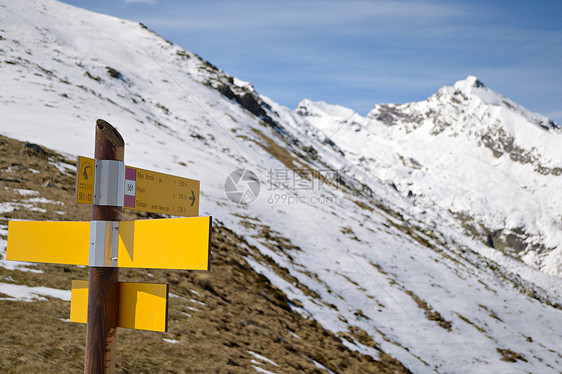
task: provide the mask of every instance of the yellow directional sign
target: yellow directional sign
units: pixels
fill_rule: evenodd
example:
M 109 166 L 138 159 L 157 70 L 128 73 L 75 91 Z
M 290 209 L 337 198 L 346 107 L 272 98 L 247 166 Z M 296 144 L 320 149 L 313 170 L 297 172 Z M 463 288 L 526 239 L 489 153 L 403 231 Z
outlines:
M 180 177 L 133 167 L 125 166 L 124 208 L 134 210 L 187 217 L 194 217 L 199 215 L 199 202 L 200 182 L 195 180 Z M 95 159 L 79 156 L 77 169 L 76 194 L 77 202 L 92 205 L 94 201 L 94 181 Z
M 192 217 L 168 219 L 132 221 L 123 221 L 119 222 L 118 267 L 145 268 L 158 268 L 192 270 L 208 270 L 210 255 L 210 245 L 211 217 Z M 83 265 L 88 265 L 90 230 L 90 222 L 10 221 L 8 227 L 8 242 L 6 260 Z
M 167 328 L 168 302 L 168 284 L 130 283 L 120 283 L 119 290 L 119 301 L 118 326 L 121 327 L 166 332 Z
M 199 193 L 200 185 L 199 181 L 127 166 L 125 170 L 125 185 L 124 208 L 157 213 L 188 217 L 194 217 L 199 215 Z
M 193 217 L 186 218 L 128 221 L 121 221 L 120 226 L 118 257 L 118 267 L 143 268 L 180 269 L 195 270 L 208 270 L 208 265 L 210 258 L 210 241 L 211 217 Z
M 168 284 L 153 284 L 141 283 L 119 282 L 118 327 L 165 332 L 167 328 L 168 300 Z M 76 281 L 72 281 L 71 301 L 70 322 L 87 323 L 88 298 L 88 281 Z
M 67 264 L 74 265 L 88 265 L 90 228 L 90 222 L 65 222 L 43 221 L 9 221 L 8 226 L 8 240 L 6 258 L 8 260 Z
M 76 194 L 77 202 L 92 205 L 93 203 L 94 185 L 95 159 L 79 156 L 78 157 L 77 177 Z

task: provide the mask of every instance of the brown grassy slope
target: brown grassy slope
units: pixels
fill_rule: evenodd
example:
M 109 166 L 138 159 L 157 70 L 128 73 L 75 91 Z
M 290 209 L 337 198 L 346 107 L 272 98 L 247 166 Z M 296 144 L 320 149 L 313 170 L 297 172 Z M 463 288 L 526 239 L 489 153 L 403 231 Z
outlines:
M 243 239 L 220 224 L 220 217 L 215 217 L 212 248 L 212 270 L 207 272 L 120 269 L 120 279 L 170 284 L 170 292 L 178 296 L 170 298 L 169 331 L 162 333 L 123 329 L 118 330 L 117 357 L 117 373 L 241 373 L 256 372 L 252 365 L 277 373 L 322 373 L 313 363 L 312 358 L 337 373 L 365 373 L 408 372 L 399 362 L 383 353 L 376 359 L 348 350 L 338 336 L 324 329 L 315 320 L 306 319 L 291 309 L 286 295 L 250 267 L 243 257 L 252 255 L 252 251 Z M 78 373 L 83 371 L 85 326 L 62 321 L 69 318 L 70 303 L 57 299 L 29 302 L 0 300 L 0 373 Z M 58 220 L 89 220 L 90 207 L 74 203 L 75 175 L 70 170 L 63 174 L 53 163 L 75 163 L 45 148 L 39 149 L 0 135 L 0 202 L 23 203 L 30 198 L 18 193 L 16 189 L 38 190 L 40 196 L 53 202 L 33 202 L 0 216 L 0 225 L 5 226 L 9 219 Z M 42 270 L 40 274 L 0 268 L 0 282 L 49 287 L 68 290 L 72 279 L 87 279 L 87 268 L 61 265 L 38 264 L 36 268 Z M 278 366 L 256 359 L 248 351 L 260 354 L 275 362 Z M 123 219 L 147 218 L 145 214 L 126 212 Z M 178 343 L 165 342 L 163 338 L 174 340 Z M 43 211 L 31 211 L 38 207 Z

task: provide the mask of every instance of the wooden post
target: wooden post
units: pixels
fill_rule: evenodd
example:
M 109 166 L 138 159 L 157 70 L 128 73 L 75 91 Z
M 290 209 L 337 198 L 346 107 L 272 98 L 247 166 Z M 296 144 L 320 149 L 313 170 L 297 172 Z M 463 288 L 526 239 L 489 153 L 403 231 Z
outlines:
M 89 284 L 86 345 L 84 374 L 114 373 L 115 365 L 116 334 L 118 305 L 118 267 L 89 267 Z M 124 140 L 114 127 L 102 119 L 98 119 L 96 123 L 95 144 L 95 158 L 101 160 L 111 160 L 124 161 Z M 101 206 L 93 205 L 91 220 L 120 221 L 122 214 L 122 207 L 116 206 Z

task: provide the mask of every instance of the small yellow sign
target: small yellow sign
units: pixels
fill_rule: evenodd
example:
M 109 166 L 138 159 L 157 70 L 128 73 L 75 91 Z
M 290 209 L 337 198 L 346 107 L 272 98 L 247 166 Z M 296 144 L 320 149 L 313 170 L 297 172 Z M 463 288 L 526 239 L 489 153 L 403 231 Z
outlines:
M 76 194 L 77 202 L 92 205 L 93 203 L 94 185 L 95 159 L 79 156 L 78 157 L 77 177 Z
M 70 320 L 72 322 L 83 323 L 87 323 L 88 297 L 88 290 L 89 282 L 86 280 L 73 280 L 71 288 L 71 297 Z
M 141 283 L 119 282 L 119 287 L 118 318 L 117 327 L 166 332 L 167 328 L 168 300 L 168 284 L 153 284 Z M 88 298 L 88 281 L 72 280 L 70 322 L 87 323 Z
M 117 267 L 178 269 L 189 270 L 208 270 L 210 255 L 211 227 L 212 221 L 211 217 L 192 217 L 184 218 L 130 221 L 120 221 Z M 6 260 L 83 265 L 88 265 L 90 229 L 90 222 L 18 221 L 10 221 L 8 225 L 8 242 Z
M 187 217 L 195 217 L 199 215 L 199 202 L 200 182 L 195 180 L 180 177 L 127 166 L 125 170 L 125 179 L 124 208 L 129 209 L 164 214 Z

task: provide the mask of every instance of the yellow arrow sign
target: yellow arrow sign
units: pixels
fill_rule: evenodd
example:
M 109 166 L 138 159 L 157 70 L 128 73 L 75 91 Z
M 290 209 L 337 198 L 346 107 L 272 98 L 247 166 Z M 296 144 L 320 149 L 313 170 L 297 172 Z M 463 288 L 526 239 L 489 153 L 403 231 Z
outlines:
M 208 270 L 210 255 L 210 234 L 212 221 L 212 217 L 192 217 L 184 218 L 132 221 L 123 221 L 119 223 L 118 267 L 179 269 L 188 270 Z M 82 265 L 88 265 L 90 229 L 90 222 L 10 221 L 8 228 L 7 260 Z
M 133 167 L 126 166 L 125 173 L 124 208 L 133 210 L 188 217 L 199 216 L 199 204 L 200 182 L 195 180 Z M 77 202 L 91 205 L 93 204 L 95 159 L 79 156 L 78 161 L 76 189 Z
M 153 284 L 141 283 L 119 282 L 118 323 L 117 327 L 166 332 L 167 328 L 168 300 L 168 284 Z M 88 281 L 80 281 L 72 281 L 70 322 L 87 323 L 88 298 Z
M 129 209 L 164 214 L 189 217 L 199 216 L 199 200 L 200 182 L 195 180 L 180 177 L 127 166 L 125 170 L 125 185 L 124 208 Z

